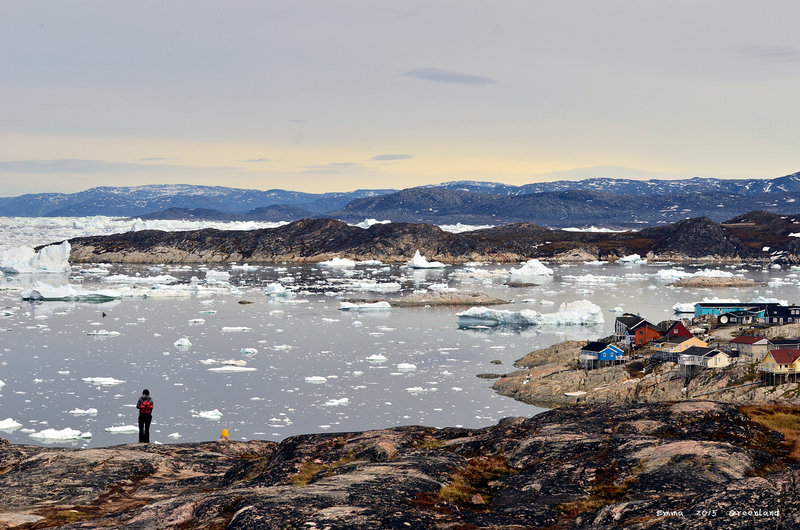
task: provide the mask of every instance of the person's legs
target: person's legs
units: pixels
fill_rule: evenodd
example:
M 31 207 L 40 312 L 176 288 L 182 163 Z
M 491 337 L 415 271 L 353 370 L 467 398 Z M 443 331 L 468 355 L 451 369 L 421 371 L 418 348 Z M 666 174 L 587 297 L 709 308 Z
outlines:
M 142 443 L 146 442 L 145 437 L 145 421 L 144 414 L 139 414 L 138 420 L 139 432 L 139 442 Z M 148 436 L 149 434 L 149 423 L 147 426 Z
M 144 415 L 146 416 L 144 426 L 144 440 L 145 444 L 150 442 L 149 438 L 149 434 L 150 424 L 152 420 L 152 416 L 153 415 L 149 414 Z

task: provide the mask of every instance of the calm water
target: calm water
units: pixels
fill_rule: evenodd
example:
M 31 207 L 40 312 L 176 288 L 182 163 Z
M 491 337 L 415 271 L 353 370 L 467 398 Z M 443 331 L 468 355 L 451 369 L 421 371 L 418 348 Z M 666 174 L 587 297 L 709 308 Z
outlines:
M 490 382 L 476 377 L 477 373 L 512 371 L 512 362 L 530 351 L 567 339 L 592 339 L 610 334 L 620 308 L 656 321 L 671 318 L 675 302 L 694 302 L 710 296 L 748 300 L 761 296 L 800 302 L 797 272 L 754 268 L 725 268 L 772 284 L 748 289 L 723 289 L 716 292 L 670 288 L 655 273 L 671 267 L 643 265 L 553 266 L 555 274 L 535 287 L 509 288 L 502 284 L 504 266 L 449 267 L 443 271 L 413 271 L 373 264 L 350 270 L 327 270 L 313 266 L 263 266 L 244 271 L 221 266 L 214 269 L 231 272 L 230 284 L 212 295 L 163 298 L 127 298 L 106 304 L 54 302 L 21 302 L 18 289 L 42 277 L 10 276 L 1 281 L 0 307 L 12 314 L 0 317 L 0 404 L 0 420 L 11 417 L 23 426 L 0 434 L 15 443 L 41 443 L 29 437 L 30 431 L 71 428 L 93 433 L 90 439 L 56 443 L 97 447 L 136 440 L 136 433 L 107 433 L 106 428 L 135 425 L 137 413 L 133 406 L 143 388 L 150 388 L 156 404 L 150 440 L 162 442 L 211 440 L 225 427 L 235 439 L 280 439 L 299 433 L 360 430 L 411 424 L 477 427 L 491 425 L 504 416 L 536 414 L 540 409 L 494 394 Z M 445 287 L 478 291 L 513 302 L 498 309 L 556 312 L 560 303 L 588 299 L 604 308 L 605 325 L 589 327 L 459 330 L 456 313 L 465 308 L 394 308 L 386 312 L 356 313 L 338 310 L 342 298 L 390 298 L 421 289 Z M 143 277 L 169 273 L 186 285 L 192 276 L 206 277 L 202 268 L 112 266 L 109 273 Z M 76 266 L 71 278 L 48 276 L 45 281 L 115 288 L 100 276 L 82 275 Z M 384 295 L 364 291 L 364 282 L 399 283 L 402 291 Z M 208 371 L 229 359 L 256 370 L 228 374 Z M 293 291 L 292 298 L 266 297 L 264 287 L 276 281 Z M 100 386 L 81 380 L 90 377 L 116 378 L 121 383 Z M 74 409 L 98 409 L 94 416 L 77 416 L 67 413 Z M 99 337 L 86 334 L 100 329 L 120 333 L 116 336 Z M 222 415 L 216 419 L 202 418 L 200 413 L 216 410 Z M 193 344 L 183 349 L 173 344 L 184 336 Z M 224 327 L 248 327 L 245 331 L 223 331 Z M 386 358 L 382 363 L 367 359 L 377 354 Z

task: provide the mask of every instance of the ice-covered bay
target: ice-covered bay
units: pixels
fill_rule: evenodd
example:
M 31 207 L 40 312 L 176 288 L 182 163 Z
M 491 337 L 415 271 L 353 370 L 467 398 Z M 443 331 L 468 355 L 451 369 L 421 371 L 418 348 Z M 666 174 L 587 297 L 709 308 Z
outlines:
M 298 433 L 379 428 L 405 424 L 487 426 L 506 416 L 535 414 L 539 409 L 494 394 L 490 382 L 476 377 L 478 373 L 512 371 L 512 362 L 530 351 L 566 339 L 591 339 L 609 335 L 619 307 L 657 321 L 672 317 L 672 306 L 712 297 L 750 299 L 761 297 L 800 301 L 797 272 L 741 267 L 735 269 L 704 264 L 680 269 L 687 274 L 710 268 L 772 282 L 769 286 L 711 291 L 677 289 L 666 285 L 665 268 L 652 265 L 546 265 L 554 271 L 534 285 L 506 286 L 509 266 L 473 264 L 424 271 L 378 264 L 336 269 L 307 266 L 108 266 L 108 275 L 81 274 L 78 266 L 62 282 L 89 290 L 106 288 L 102 277 L 120 275 L 141 280 L 168 275 L 177 279 L 173 287 L 186 288 L 186 297 L 125 298 L 108 303 L 22 301 L 20 293 L 37 279 L 6 278 L 0 288 L 1 377 L 0 394 L 7 417 L 20 425 L 1 434 L 16 443 L 40 443 L 31 433 L 91 433 L 92 438 L 66 437 L 54 443 L 99 446 L 134 440 L 135 434 L 118 433 L 116 427 L 136 424 L 135 402 L 143 388 L 150 388 L 156 403 L 151 440 L 214 440 L 225 427 L 235 439 L 279 439 Z M 340 311 L 340 304 L 348 297 L 391 300 L 417 290 L 476 290 L 512 302 L 496 309 L 555 314 L 563 304 L 586 300 L 602 308 L 603 324 L 575 326 L 491 327 L 459 330 L 457 313 L 468 308 L 397 307 L 387 311 Z M 203 291 L 189 288 L 211 270 L 215 280 L 229 274 L 226 285 Z M 399 292 L 376 292 L 358 287 L 373 282 L 400 285 Z M 278 284 L 289 296 L 274 296 Z

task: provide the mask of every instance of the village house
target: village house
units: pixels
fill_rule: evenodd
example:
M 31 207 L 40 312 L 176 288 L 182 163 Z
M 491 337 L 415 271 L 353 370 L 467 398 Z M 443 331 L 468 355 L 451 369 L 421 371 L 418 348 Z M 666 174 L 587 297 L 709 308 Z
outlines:
M 763 312 L 747 310 L 746 311 L 732 312 L 727 312 L 719 315 L 718 320 L 719 324 L 724 325 L 738 325 L 742 326 L 755 324 L 760 321 L 763 316 Z
M 800 322 L 800 307 L 795 305 L 789 306 L 785 306 L 777 304 L 771 304 L 764 310 L 764 320 L 767 325 L 780 325 Z
M 731 356 L 736 357 L 744 355 L 761 358 L 766 354 L 769 348 L 770 342 L 767 338 L 743 335 L 730 340 Z
M 708 346 L 707 343 L 698 338 L 693 336 L 689 337 L 677 336 L 666 336 L 658 339 L 650 343 L 650 348 L 656 352 L 653 355 L 654 358 L 663 362 L 677 362 L 679 354 L 692 347 L 700 347 L 704 348 Z
M 701 370 L 722 368 L 730 365 L 730 357 L 724 352 L 716 348 L 692 346 L 678 356 L 678 363 L 680 367 L 680 373 L 685 378 L 689 378 L 695 375 Z
M 791 350 L 794 349 L 800 349 L 800 339 L 795 338 L 793 339 L 769 339 L 768 350 L 787 349 Z
M 624 354 L 623 350 L 614 345 L 596 341 L 589 343 L 581 348 L 579 359 L 582 368 L 585 370 L 591 369 L 606 365 L 616 364 L 624 361 Z
M 658 327 L 662 336 L 680 336 L 689 337 L 693 336 L 690 330 L 686 327 L 682 321 L 678 320 L 666 320 L 659 323 Z
M 800 349 L 785 349 L 781 350 L 772 350 L 766 353 L 759 364 L 758 370 L 762 377 L 762 380 L 769 384 L 779 384 L 791 381 L 797 382 L 797 375 L 800 370 Z
M 635 333 L 635 329 L 646 324 L 650 326 L 653 325 L 641 317 L 630 313 L 625 313 L 615 319 L 615 341 L 619 342 L 623 341 L 628 345 L 634 345 L 636 338 Z
M 635 346 L 639 346 L 647 344 L 651 341 L 662 336 L 662 332 L 658 327 L 653 325 L 644 319 L 642 322 L 633 328 L 633 339 L 632 344 Z

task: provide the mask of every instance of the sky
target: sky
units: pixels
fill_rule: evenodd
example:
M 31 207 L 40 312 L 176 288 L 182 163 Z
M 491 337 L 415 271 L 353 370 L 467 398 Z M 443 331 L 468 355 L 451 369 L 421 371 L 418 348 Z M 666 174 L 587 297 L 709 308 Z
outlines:
M 125 186 L 178 183 L 321 192 L 373 188 L 400 188 L 458 180 L 482 180 L 513 184 L 600 176 L 633 178 L 776 177 L 800 171 L 800 1 L 720 0 L 548 0 L 356 1 L 256 0 L 84 1 L 3 0 L 0 4 L 0 196 L 47 192 L 73 192 L 101 185 Z

